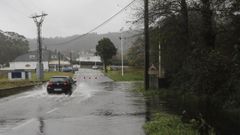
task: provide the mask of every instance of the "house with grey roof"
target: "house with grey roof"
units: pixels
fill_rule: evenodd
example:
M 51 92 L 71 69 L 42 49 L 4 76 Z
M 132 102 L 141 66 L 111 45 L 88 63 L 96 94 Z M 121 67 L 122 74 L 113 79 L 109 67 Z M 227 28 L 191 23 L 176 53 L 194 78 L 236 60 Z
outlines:
M 38 51 L 31 51 L 27 53 L 17 57 L 15 60 L 9 63 L 10 67 L 10 69 L 15 70 L 36 70 L 37 65 L 38 61 Z M 57 70 L 59 65 L 58 56 L 57 52 L 55 52 L 48 50 L 44 49 L 43 51 L 42 49 L 42 60 L 43 66 L 45 71 L 50 71 L 48 70 L 55 71 Z M 69 60 L 67 60 L 67 58 L 62 55 L 60 55 L 60 68 L 61 68 L 65 66 L 69 66 L 70 64 Z

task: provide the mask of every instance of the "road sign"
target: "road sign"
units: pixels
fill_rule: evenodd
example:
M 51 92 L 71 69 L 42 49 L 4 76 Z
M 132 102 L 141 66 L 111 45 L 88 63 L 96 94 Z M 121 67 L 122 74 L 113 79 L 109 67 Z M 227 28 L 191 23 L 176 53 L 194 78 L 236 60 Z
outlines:
M 154 65 L 153 63 L 150 68 L 149 66 L 148 73 L 150 75 L 158 75 L 158 70 Z

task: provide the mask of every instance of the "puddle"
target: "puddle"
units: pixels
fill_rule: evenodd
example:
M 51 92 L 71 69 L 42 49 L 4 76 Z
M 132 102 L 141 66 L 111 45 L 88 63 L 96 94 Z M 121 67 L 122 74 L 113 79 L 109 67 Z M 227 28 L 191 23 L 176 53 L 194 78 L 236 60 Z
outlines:
M 103 110 L 99 109 L 101 110 L 97 110 L 97 112 L 91 113 L 91 115 L 102 116 L 110 117 L 125 116 L 145 116 L 146 114 L 146 112 L 124 112 L 118 113 L 113 111 L 115 110 Z

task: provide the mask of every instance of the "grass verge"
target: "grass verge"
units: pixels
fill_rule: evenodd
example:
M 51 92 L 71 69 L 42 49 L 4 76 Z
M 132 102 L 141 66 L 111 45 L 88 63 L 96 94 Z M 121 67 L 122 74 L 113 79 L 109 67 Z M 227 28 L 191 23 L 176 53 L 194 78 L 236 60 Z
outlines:
M 37 80 L 36 75 L 34 72 L 32 75 L 32 79 L 30 80 L 23 80 L 11 81 L 6 78 L 1 78 L 0 81 L 0 90 L 12 88 L 22 87 L 26 86 L 30 86 L 35 85 L 40 83 Z M 69 72 L 45 72 L 44 79 L 44 81 L 48 81 L 52 76 L 73 76 L 73 73 Z
M 73 76 L 73 73 L 71 72 L 45 72 L 44 77 L 44 81 L 48 81 L 52 76 Z M 35 73 L 32 74 L 32 79 L 33 81 L 37 81 L 37 78 Z
M 15 81 L 1 80 L 0 83 L 0 90 L 8 89 L 13 88 L 22 87 L 35 85 L 39 82 L 24 80 Z
M 127 68 L 129 69 L 124 69 L 124 76 L 122 76 L 122 74 L 121 70 L 107 71 L 109 72 L 105 74 L 110 78 L 115 81 L 143 81 L 144 73 L 143 69 L 135 68 Z
M 146 123 L 145 122 L 144 129 L 147 135 L 198 135 L 198 131 L 194 128 L 192 124 L 186 124 L 182 123 L 181 118 L 180 120 L 179 116 L 169 114 L 160 112 L 158 113 L 156 113 L 153 119 L 150 121 Z
M 158 102 L 154 100 L 161 98 L 164 102 L 165 100 L 163 99 L 173 94 L 168 89 L 154 90 L 150 90 L 146 91 L 141 87 L 137 88 L 133 90 L 135 92 L 142 93 L 146 99 L 150 104 L 149 110 L 150 112 L 150 121 L 146 122 L 143 127 L 146 134 L 147 135 L 199 135 L 198 131 L 199 127 L 199 121 L 198 121 L 194 119 L 190 120 L 188 123 L 184 123 L 181 119 L 181 117 L 182 116 L 169 113 L 161 109 L 155 107 L 158 107 L 156 104 L 158 104 Z M 161 108 L 162 108 L 162 106 L 158 106 Z

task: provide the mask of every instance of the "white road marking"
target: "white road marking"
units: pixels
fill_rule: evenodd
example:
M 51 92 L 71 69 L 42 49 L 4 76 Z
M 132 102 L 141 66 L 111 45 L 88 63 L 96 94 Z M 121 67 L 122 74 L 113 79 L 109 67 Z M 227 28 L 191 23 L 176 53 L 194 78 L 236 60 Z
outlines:
M 16 130 L 21 128 L 33 122 L 35 119 L 31 118 L 33 119 L 30 119 L 23 123 L 13 128 L 13 130 Z
M 49 114 L 59 109 L 57 108 L 55 108 L 51 110 L 45 113 Z

